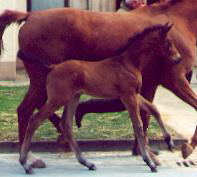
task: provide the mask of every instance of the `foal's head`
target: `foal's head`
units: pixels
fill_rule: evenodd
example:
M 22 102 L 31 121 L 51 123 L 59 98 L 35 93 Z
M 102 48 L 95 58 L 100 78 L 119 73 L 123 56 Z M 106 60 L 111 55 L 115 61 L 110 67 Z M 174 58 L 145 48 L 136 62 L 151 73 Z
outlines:
M 146 60 L 143 62 L 147 63 L 150 59 L 153 60 L 153 59 L 162 61 L 174 64 L 180 62 L 180 54 L 170 39 L 166 38 L 168 33 L 172 27 L 173 26 L 168 24 L 162 25 L 157 25 L 144 29 L 144 31 L 135 35 L 131 38 L 130 38 L 128 43 L 124 48 L 120 49 L 125 52 L 122 53 L 128 53 L 130 56 L 133 61 L 134 59 L 134 65 L 139 66 L 141 61 L 139 60 Z
M 176 63 L 180 62 L 180 58 L 181 56 L 174 44 L 167 36 L 168 33 L 171 29 L 173 25 L 169 25 L 167 22 L 165 25 L 161 25 L 153 27 L 144 31 L 146 35 L 145 34 L 144 40 L 145 50 L 148 49 L 147 53 L 148 52 L 153 57 L 164 59 L 164 62 L 175 63 Z

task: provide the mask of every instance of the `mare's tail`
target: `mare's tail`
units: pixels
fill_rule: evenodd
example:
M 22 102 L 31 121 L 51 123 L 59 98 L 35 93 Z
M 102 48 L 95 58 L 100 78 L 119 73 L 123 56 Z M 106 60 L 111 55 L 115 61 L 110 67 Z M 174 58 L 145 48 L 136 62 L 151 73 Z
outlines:
M 0 54 L 1 56 L 1 52 L 3 48 L 3 44 L 2 37 L 6 27 L 7 27 L 11 24 L 14 23 L 18 23 L 19 25 L 22 21 L 26 21 L 27 17 L 28 19 L 29 13 L 22 12 L 11 10 L 4 10 L 3 13 L 0 14 L 0 48 L 1 46 L 0 50 Z

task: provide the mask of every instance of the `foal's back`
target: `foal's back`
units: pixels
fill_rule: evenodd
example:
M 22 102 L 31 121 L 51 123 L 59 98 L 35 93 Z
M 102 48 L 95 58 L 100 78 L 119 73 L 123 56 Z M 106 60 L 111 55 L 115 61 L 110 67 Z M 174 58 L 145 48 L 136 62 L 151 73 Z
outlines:
M 133 68 L 129 72 L 125 70 L 124 66 L 116 59 L 118 57 L 112 57 L 114 58 L 103 60 L 105 61 L 93 62 L 83 61 L 71 60 L 55 66 L 49 74 L 47 80 L 47 89 L 53 89 L 57 90 L 63 94 L 72 92 L 73 94 L 78 93 L 86 93 L 90 95 L 100 97 L 115 98 L 119 98 L 121 94 L 127 90 L 132 87 L 136 87 L 137 85 L 141 84 L 141 75 L 135 67 L 131 66 Z

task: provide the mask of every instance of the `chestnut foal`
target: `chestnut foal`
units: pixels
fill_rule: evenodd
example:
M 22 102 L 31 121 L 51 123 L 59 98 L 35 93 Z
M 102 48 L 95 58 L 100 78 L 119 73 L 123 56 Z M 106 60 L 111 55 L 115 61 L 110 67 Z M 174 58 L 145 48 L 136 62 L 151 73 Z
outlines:
M 97 62 L 93 62 L 73 60 L 68 61 L 58 65 L 52 65 L 49 69 L 50 71 L 47 78 L 46 86 L 48 98 L 46 104 L 36 113 L 30 119 L 23 144 L 21 149 L 20 158 L 20 162 L 27 174 L 32 172 L 32 165 L 27 165 L 27 157 L 32 137 L 35 131 L 43 122 L 46 119 L 61 107 L 64 106 L 64 111 L 62 116 L 61 127 L 63 133 L 73 151 L 74 151 L 79 162 L 91 170 L 96 169 L 95 165 L 89 162 L 83 157 L 77 144 L 72 135 L 72 123 L 75 112 L 81 93 L 86 93 L 95 96 L 111 99 L 117 98 L 121 99 L 127 109 L 128 109 L 135 133 L 139 142 L 142 156 L 147 165 L 151 168 L 151 171 L 156 172 L 156 166 L 149 156 L 147 148 L 144 142 L 144 137 L 141 118 L 140 117 L 140 108 L 149 112 L 155 116 L 161 128 L 169 148 L 171 150 L 173 143 L 169 134 L 163 125 L 159 112 L 153 105 L 139 94 L 142 83 L 142 77 L 141 72 L 145 66 L 157 60 L 161 62 L 166 62 L 172 65 L 180 61 L 180 55 L 170 41 L 166 38 L 168 31 L 172 28 L 167 24 L 165 25 L 157 25 L 147 28 L 142 32 L 131 38 L 126 46 L 119 50 L 120 54 L 112 58 Z

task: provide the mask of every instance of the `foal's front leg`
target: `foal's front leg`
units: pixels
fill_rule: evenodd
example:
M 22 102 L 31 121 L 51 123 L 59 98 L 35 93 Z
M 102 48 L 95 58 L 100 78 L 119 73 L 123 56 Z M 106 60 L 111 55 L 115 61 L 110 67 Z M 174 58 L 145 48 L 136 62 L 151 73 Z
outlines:
M 95 170 L 96 168 L 96 166 L 92 163 L 88 162 L 83 156 L 76 141 L 74 139 L 72 133 L 72 124 L 73 120 L 80 96 L 78 94 L 74 99 L 68 102 L 64 107 L 64 111 L 62 117 L 62 125 L 63 131 L 62 129 L 65 138 L 66 138 L 68 142 L 70 147 L 74 152 L 79 163 L 89 168 L 89 170 Z
M 149 155 L 147 146 L 144 141 L 144 136 L 142 123 L 140 115 L 139 101 L 136 93 L 133 93 L 129 95 L 126 95 L 122 98 L 121 99 L 123 103 L 124 103 L 126 108 L 128 109 L 133 126 L 135 134 L 137 138 L 139 144 L 142 157 L 146 164 L 150 167 L 152 172 L 156 172 L 157 171 L 156 166 L 153 162 Z

